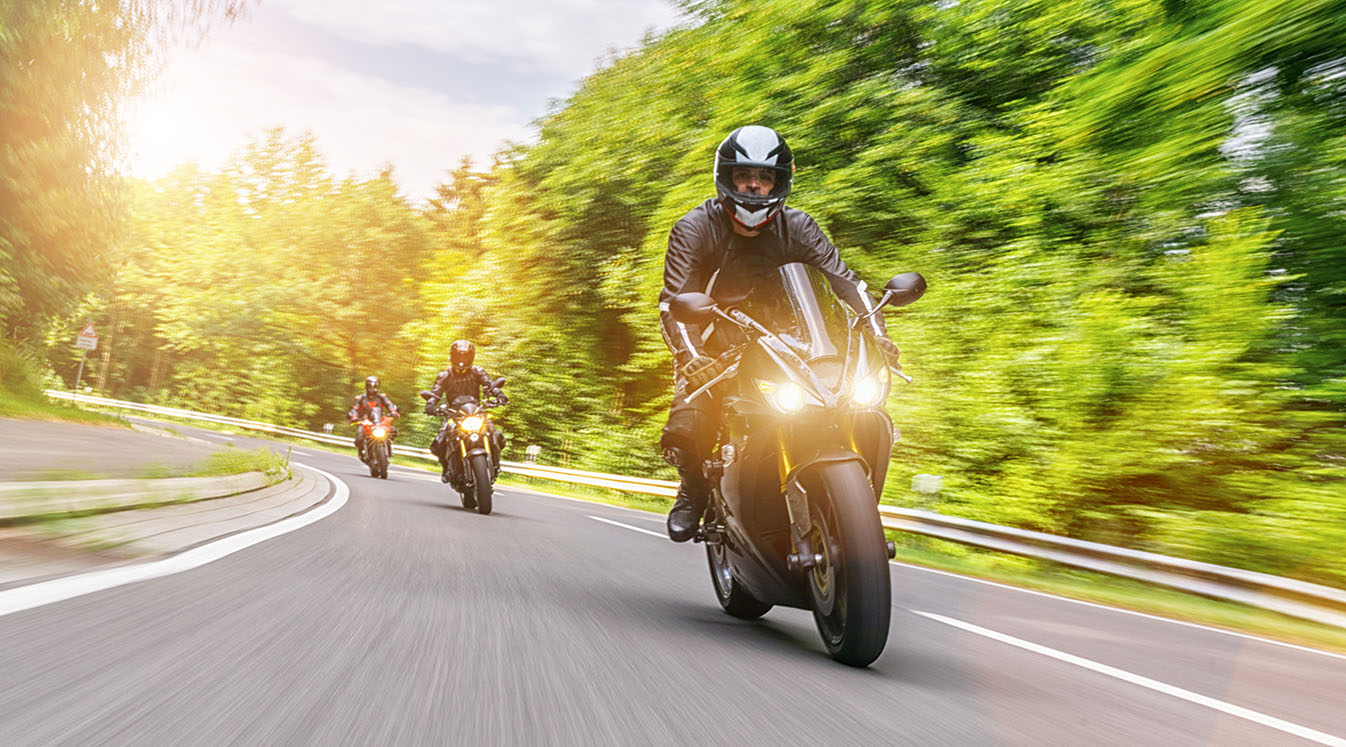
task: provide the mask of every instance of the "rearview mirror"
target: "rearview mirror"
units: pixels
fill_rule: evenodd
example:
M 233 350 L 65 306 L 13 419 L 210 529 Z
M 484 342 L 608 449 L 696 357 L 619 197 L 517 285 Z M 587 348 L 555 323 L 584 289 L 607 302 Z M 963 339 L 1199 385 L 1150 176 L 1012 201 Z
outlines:
M 432 392 L 427 390 L 421 390 L 418 394 L 424 399 L 429 400 L 435 397 Z
M 683 293 L 676 296 L 670 304 L 670 311 L 674 319 L 685 324 L 701 324 L 711 319 L 716 308 L 716 303 L 709 295 L 702 293 Z
M 492 388 L 499 390 L 506 382 L 506 378 L 502 376 L 495 379 L 492 383 Z
M 914 272 L 900 274 L 891 279 L 885 286 L 886 304 L 897 307 L 904 306 L 914 302 L 922 297 L 927 287 L 926 281 L 921 274 Z

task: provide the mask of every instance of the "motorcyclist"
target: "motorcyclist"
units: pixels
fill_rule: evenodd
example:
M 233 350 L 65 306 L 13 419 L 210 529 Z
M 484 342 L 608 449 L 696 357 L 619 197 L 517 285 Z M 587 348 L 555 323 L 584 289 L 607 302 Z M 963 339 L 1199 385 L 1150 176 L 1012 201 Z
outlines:
M 395 405 L 387 395 L 381 391 L 379 377 L 372 375 L 365 379 L 365 390 L 363 395 L 357 395 L 353 406 L 348 412 L 347 416 L 350 423 L 355 424 L 368 417 L 372 417 L 372 408 L 377 407 L 383 408 L 388 415 L 395 419 L 400 417 L 400 413 Z M 363 462 L 365 458 L 363 446 L 364 436 L 364 429 L 357 427 L 355 442 L 356 450 Z M 396 428 L 391 428 L 389 434 L 389 439 L 394 440 L 397 434 Z
M 468 400 L 480 402 L 484 396 L 495 398 L 502 404 L 508 403 L 508 397 L 493 386 L 493 381 L 482 367 L 473 365 L 475 357 L 475 347 L 469 340 L 457 340 L 451 345 L 449 367 L 439 373 L 431 390 L 433 396 L 427 400 L 424 412 L 431 415 L 438 414 L 437 409 L 441 401 L 446 401 L 450 409 L 458 409 Z M 451 421 L 446 420 L 430 446 L 430 450 L 438 459 L 441 465 L 441 480 L 446 483 L 450 482 L 451 462 L 446 454 L 451 434 L 449 428 Z M 505 444 L 504 435 L 497 429 L 493 429 L 495 447 L 493 468 L 499 470 L 499 456 Z
M 835 293 L 859 313 L 869 313 L 876 305 L 862 280 L 841 260 L 837 250 L 808 213 L 785 206 L 795 171 L 792 152 L 776 130 L 754 124 L 733 130 L 717 148 L 713 175 L 717 195 L 690 211 L 672 227 L 665 259 L 664 286 L 660 296 L 661 331 L 675 361 L 674 398 L 660 444 L 666 460 L 677 468 L 682 482 L 666 522 L 670 539 L 680 543 L 694 537 L 711 490 L 700 468 L 713 447 L 720 423 L 720 402 L 714 388 L 689 400 L 689 396 L 721 374 L 726 363 L 716 358 L 718 338 L 711 323 L 702 328 L 676 321 L 669 310 L 672 299 L 682 292 L 706 292 L 722 305 L 737 303 L 762 279 L 784 264 L 800 262 L 816 267 L 829 277 Z M 888 337 L 880 313 L 869 316 L 868 326 L 890 363 L 897 364 L 899 349 Z

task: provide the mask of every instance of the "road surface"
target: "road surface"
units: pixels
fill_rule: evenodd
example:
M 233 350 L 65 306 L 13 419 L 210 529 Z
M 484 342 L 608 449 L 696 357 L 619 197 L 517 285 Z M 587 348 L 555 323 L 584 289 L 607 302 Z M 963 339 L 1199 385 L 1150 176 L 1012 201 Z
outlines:
M 712 594 L 703 548 L 662 538 L 662 516 L 500 488 L 490 517 L 463 511 L 451 491 L 428 472 L 395 466 L 388 481 L 372 479 L 354 457 L 296 447 L 294 460 L 328 471 L 350 487 L 346 504 L 327 518 L 188 571 L 94 593 L 0 617 L 0 728 L 4 744 L 306 744 L 1143 745 L 1346 744 L 1346 657 L 893 564 L 893 629 L 884 655 L 867 670 L 850 669 L 828 659 L 807 611 L 776 609 L 757 622 L 740 622 L 721 613 Z M 256 440 L 178 427 L 198 438 L 252 448 Z

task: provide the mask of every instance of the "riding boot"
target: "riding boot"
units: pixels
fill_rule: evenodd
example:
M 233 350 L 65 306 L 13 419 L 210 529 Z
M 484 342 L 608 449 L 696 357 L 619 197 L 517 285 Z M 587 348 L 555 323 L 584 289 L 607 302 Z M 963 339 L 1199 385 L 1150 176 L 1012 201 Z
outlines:
M 674 504 L 669 513 L 667 521 L 667 529 L 670 539 L 675 542 L 686 542 L 695 536 L 706 508 L 709 493 L 703 477 L 684 474 Z
M 446 484 L 450 482 L 450 465 L 447 459 L 441 459 L 440 461 L 442 469 L 441 476 L 441 482 Z

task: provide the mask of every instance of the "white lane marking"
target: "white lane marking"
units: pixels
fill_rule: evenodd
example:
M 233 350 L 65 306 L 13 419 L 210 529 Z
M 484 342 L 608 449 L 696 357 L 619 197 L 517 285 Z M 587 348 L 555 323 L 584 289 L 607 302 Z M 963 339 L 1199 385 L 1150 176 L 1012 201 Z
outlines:
M 500 489 L 522 493 L 586 504 L 591 507 L 598 507 L 635 513 L 641 515 L 640 518 L 649 518 L 656 521 L 664 521 L 657 516 L 649 517 L 651 512 L 607 503 L 601 501 L 554 494 L 529 488 L 510 485 L 505 485 Z
M 917 615 L 1041 655 L 1080 667 L 1161 693 L 1312 741 L 1334 747 L 1346 747 L 1346 739 L 1332 735 L 1146 677 L 962 621 L 933 613 L 916 610 L 908 610 Z
M 650 535 L 662 538 L 667 539 L 667 534 L 656 532 L 615 521 L 601 517 L 589 515 L 588 518 L 605 523 Z
M 296 465 L 317 473 L 330 481 L 336 493 L 321 505 L 304 513 L 270 524 L 227 537 L 157 561 L 94 571 L 0 591 L 0 617 L 21 611 L 128 584 L 175 574 L 199 567 L 280 535 L 296 530 L 325 518 L 343 507 L 349 498 L 349 488 L 343 481 L 328 472 L 306 465 Z
M 1218 633 L 1323 656 L 1346 660 L 1346 655 L 1254 635 L 1196 623 L 1089 601 L 1081 600 L 1040 591 L 951 572 L 897 561 L 890 561 L 891 565 L 912 569 L 978 583 L 1085 606 Z

